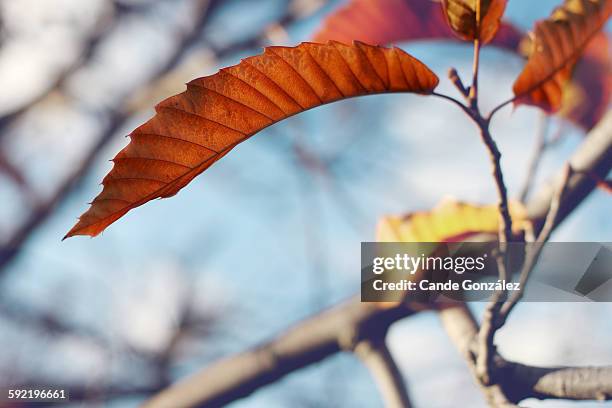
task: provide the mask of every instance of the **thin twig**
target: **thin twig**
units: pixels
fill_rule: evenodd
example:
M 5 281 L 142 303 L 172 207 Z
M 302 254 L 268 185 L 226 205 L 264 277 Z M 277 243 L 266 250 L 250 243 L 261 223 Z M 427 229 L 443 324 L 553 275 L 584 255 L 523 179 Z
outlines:
M 570 164 L 565 165 L 563 179 L 551 201 L 550 208 L 543 227 L 535 242 L 527 245 L 527 255 L 522 267 L 519 280 L 520 290 L 513 293 L 508 301 L 502 307 L 500 313 L 500 320 L 496 328 L 501 328 L 505 323 L 510 313 L 523 296 L 530 275 L 538 261 L 545 243 L 549 240 L 557 220 L 561 203 L 565 195 L 570 178 L 573 172 Z
M 448 76 L 451 81 L 455 87 L 459 90 L 463 97 L 467 99 L 469 96 L 469 91 L 465 86 L 462 81 L 456 69 L 454 68 L 450 68 L 448 72 Z
M 471 87 L 469 89 L 469 97 L 470 105 L 474 110 L 478 110 L 478 81 L 480 61 L 480 55 L 481 45 L 479 39 L 474 39 L 474 49 L 473 72 L 473 78 Z M 476 2 L 477 6 L 479 10 L 480 2 Z
M 488 114 L 486 118 L 487 122 L 490 122 L 495 114 L 508 105 L 513 103 L 517 100 L 518 96 L 514 96 L 509 99 L 501 103 L 496 107 Z
M 499 236 L 500 244 L 504 244 L 512 240 L 512 220 L 510 215 L 507 190 L 504 179 L 503 172 L 501 166 L 501 154 L 488 128 L 488 124 L 481 124 L 480 128 L 481 132 L 481 138 L 489 153 L 491 164 L 493 168 L 492 172 L 496 186 L 499 200 L 498 205 L 500 217 L 499 232 Z M 505 245 L 500 245 L 503 254 Z
M 545 113 L 541 113 L 538 128 L 536 135 L 536 142 L 534 150 L 530 159 L 525 180 L 519 194 L 519 199 L 521 202 L 525 202 L 535 180 L 536 175 L 544 153 L 547 147 L 547 136 L 549 128 L 550 120 L 549 116 Z
M 481 42 L 477 37 L 474 42 L 473 83 L 470 89 L 469 100 L 472 117 L 480 129 L 481 138 L 488 151 L 498 195 L 499 229 L 498 249 L 496 255 L 499 277 L 502 282 L 509 279 L 506 264 L 507 243 L 512 240 L 512 221 L 509 209 L 507 190 L 501 166 L 501 154 L 490 132 L 490 118 L 482 118 L 478 103 L 478 83 Z M 492 358 L 495 353 L 494 341 L 495 331 L 495 322 L 502 304 L 508 294 L 504 291 L 498 291 L 492 297 L 483 317 L 483 323 L 477 337 L 480 351 L 476 360 L 476 371 L 483 384 L 488 385 L 492 380 L 490 372 L 493 363 Z M 480 21 L 480 2 L 476 2 L 477 21 Z
M 470 108 L 466 106 L 461 102 L 453 97 L 435 92 L 433 92 L 432 95 L 441 98 L 450 102 L 456 105 L 471 117 L 473 117 L 473 113 L 470 109 Z
M 474 41 L 473 77 L 468 99 L 473 110 L 478 111 L 478 81 L 480 61 L 480 54 L 481 48 L 480 33 L 482 18 L 482 7 L 481 1 L 475 1 L 475 8 L 476 34 Z

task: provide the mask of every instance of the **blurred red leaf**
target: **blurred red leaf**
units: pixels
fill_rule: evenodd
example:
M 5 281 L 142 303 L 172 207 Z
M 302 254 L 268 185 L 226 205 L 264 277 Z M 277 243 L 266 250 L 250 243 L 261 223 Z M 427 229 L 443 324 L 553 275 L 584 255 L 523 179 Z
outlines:
M 430 0 L 350 0 L 347 4 L 330 14 L 313 37 L 315 41 L 322 42 L 329 40 L 348 42 L 355 40 L 381 45 L 406 41 L 434 39 L 459 41 L 447 22 L 441 3 Z M 517 28 L 507 23 L 502 23 L 498 32 L 491 44 L 514 51 L 516 50 L 523 35 Z
M 586 49 L 582 58 L 577 65 L 573 75 L 574 79 L 564 90 L 563 103 L 560 115 L 588 130 L 594 127 L 601 119 L 607 110 L 609 105 L 612 88 L 612 68 L 609 36 L 604 33 L 600 33 L 591 41 Z

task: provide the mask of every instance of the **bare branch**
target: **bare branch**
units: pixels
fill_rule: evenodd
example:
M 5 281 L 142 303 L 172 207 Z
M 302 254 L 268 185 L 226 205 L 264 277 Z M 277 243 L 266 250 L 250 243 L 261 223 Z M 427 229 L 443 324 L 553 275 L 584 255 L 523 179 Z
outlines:
M 336 307 L 323 312 L 300 323 L 275 339 L 243 353 L 218 361 L 195 375 L 166 389 L 146 403 L 145 407 L 152 408 L 172 406 L 176 408 L 198 406 L 220 406 L 248 395 L 259 388 L 275 381 L 289 373 L 312 364 L 345 349 L 347 344 L 353 344 L 372 336 L 380 337 L 394 321 L 415 313 L 410 307 L 403 305 L 386 309 L 377 304 L 361 303 L 359 297 L 354 297 Z
M 493 379 L 491 373 L 493 362 L 493 358 L 496 352 L 496 347 L 494 342 L 500 311 L 506 296 L 506 292 L 502 290 L 495 293 L 489 302 L 484 312 L 482 325 L 476 337 L 478 344 L 478 350 L 475 354 L 476 358 L 476 371 L 478 379 L 485 385 L 493 385 Z
M 568 182 L 572 172 L 571 166 L 567 164 L 564 169 L 564 173 L 562 183 L 559 187 L 551 202 L 550 208 L 543 227 L 534 243 L 527 246 L 527 254 L 520 273 L 519 283 L 521 290 L 514 292 L 510 298 L 502 307 L 500 311 L 500 320 L 496 327 L 499 328 L 504 325 L 510 313 L 522 297 L 530 275 L 537 263 L 545 243 L 549 240 L 555 225 L 561 203 L 566 191 Z
M 474 41 L 474 48 L 473 71 L 473 75 L 472 84 L 469 89 L 468 100 L 471 108 L 478 111 L 478 81 L 480 65 L 480 60 L 481 42 L 477 37 Z M 480 11 L 480 2 L 476 2 L 477 12 L 479 15 Z
M 601 178 L 606 178 L 612 168 L 612 111 L 609 111 L 595 128 L 590 131 L 588 135 L 569 161 L 573 171 L 567 183 L 566 194 L 561 203 L 556 221 L 555 227 L 565 219 L 597 186 L 596 180 L 588 176 L 589 172 Z M 562 170 L 550 183 L 542 188 L 527 204 L 528 216 L 534 223 L 536 231 L 541 231 L 548 213 L 552 197 L 563 183 L 564 174 Z
M 512 241 L 512 221 L 509 209 L 507 189 L 505 183 L 501 166 L 501 154 L 488 128 L 488 123 L 480 123 L 479 125 L 481 132 L 481 138 L 489 153 L 492 169 L 493 176 L 497 188 L 498 198 L 498 203 L 500 216 L 499 231 L 500 251 L 500 256 L 503 257 L 505 245 L 502 244 Z
M 473 342 L 483 330 L 478 327 L 467 306 L 442 311 L 440 315 L 449 335 L 459 350 L 464 355 L 484 390 L 487 400 L 494 406 L 503 406 L 510 397 L 510 402 L 517 402 L 528 397 L 541 398 L 573 398 L 581 394 L 586 399 L 610 398 L 606 391 L 611 387 L 608 368 L 552 369 L 530 368 L 530 374 L 537 373 L 543 376 L 550 374 L 555 379 L 554 386 L 544 381 L 547 385 L 536 390 L 537 381 L 532 381 L 532 387 L 521 387 L 521 394 L 512 389 L 522 383 L 518 376 L 511 376 L 506 369 L 499 373 L 504 367 L 517 367 L 515 363 L 507 363 L 495 353 L 493 344 L 486 348 L 489 352 L 490 382 L 481 382 L 482 378 L 473 365 L 479 358 L 478 353 L 483 351 L 483 346 L 472 350 Z M 566 165 L 551 185 L 544 188 L 528 206 L 528 211 L 538 233 L 538 241 L 548 239 L 552 230 L 596 187 L 596 182 L 575 171 L 570 171 Z M 610 112 L 590 134 L 569 161 L 572 169 L 583 169 L 599 175 L 606 175 L 612 166 L 612 112 Z M 596 378 L 597 387 L 592 384 L 579 384 L 575 377 L 576 373 L 589 376 L 584 378 Z M 495 316 L 486 315 L 483 324 L 489 325 L 485 330 L 495 332 Z M 559 393 L 560 385 L 570 387 L 571 391 Z M 485 339 L 492 341 L 492 336 Z
M 492 380 L 488 374 L 493 363 L 492 358 L 495 353 L 494 337 L 496 331 L 504 321 L 501 311 L 507 296 L 507 292 L 497 292 L 492 298 L 485 311 L 483 322 L 479 332 L 480 351 L 477 364 L 479 375 L 483 382 L 488 383 Z M 511 220 L 507 205 L 507 192 L 505 188 L 499 160 L 500 155 L 495 144 L 488 131 L 488 122 L 481 123 L 477 120 L 480 126 L 482 138 L 488 148 L 492 158 L 494 173 L 500 199 L 499 209 L 501 222 L 500 227 L 500 252 L 497 258 L 501 281 L 508 278 L 504 264 L 505 254 L 505 247 L 504 242 L 508 242 L 512 236 Z M 550 212 L 550 203 L 555 201 L 554 196 L 558 193 L 570 195 L 578 195 L 578 203 L 595 187 L 593 182 L 568 179 L 569 175 L 562 173 L 557 179 L 555 186 L 551 191 L 546 191 L 547 202 L 545 215 L 536 218 L 536 229 L 544 229 L 545 235 L 549 235 L 552 230 L 563 217 L 563 205 L 558 202 L 559 207 L 553 209 L 554 216 L 549 219 L 549 225 L 544 225 Z M 570 164 L 572 168 L 579 169 L 573 166 L 581 165 L 589 169 L 588 163 L 574 163 L 574 161 L 582 161 L 590 159 L 597 166 L 597 170 L 589 170 L 587 171 L 603 172 L 604 176 L 609 172 L 612 160 L 610 157 L 612 153 L 612 131 L 609 127 L 610 117 L 610 112 L 589 138 L 591 140 L 595 139 L 597 149 L 590 151 L 583 145 Z M 577 205 L 576 199 L 572 198 L 566 202 L 573 208 Z M 532 262 L 536 262 L 539 252 L 533 255 Z M 576 190 L 572 185 L 579 186 L 581 190 Z M 528 276 L 529 272 L 524 272 L 524 279 Z M 506 308 L 512 309 L 513 305 Z
M 353 350 L 355 354 L 369 370 L 378 387 L 387 408 L 408 408 L 412 407 L 403 377 L 383 339 L 364 340 L 357 344 Z
M 502 379 L 502 386 L 507 394 L 512 400 L 517 402 L 528 398 L 547 399 L 587 400 L 612 400 L 612 367 L 556 367 L 550 368 L 529 366 L 518 363 L 505 361 L 501 358 L 496 364 L 496 375 Z
M 489 385 L 481 382 L 477 367 L 477 353 L 480 349 L 474 350 L 475 343 L 472 340 L 477 338 L 480 331 L 476 320 L 466 304 L 462 303 L 458 303 L 457 305 L 441 308 L 438 313 L 444 328 L 451 341 L 458 351 L 465 359 L 469 368 L 481 389 L 488 403 L 494 407 L 513 407 L 506 395 L 499 385 L 494 383 Z M 494 375 L 492 370 L 489 375 Z
M 479 382 L 489 404 L 494 407 L 509 407 L 527 398 L 550 399 L 595 400 L 612 400 L 612 367 L 536 367 L 507 361 L 496 353 L 491 373 L 494 380 L 493 385 L 487 386 Z M 439 315 L 443 325 L 452 342 L 465 358 L 470 368 L 476 377 L 473 352 L 470 347 L 469 339 L 477 335 L 479 329 L 474 317 L 465 304 L 462 304 L 439 310 Z
M 470 99 L 476 103 L 472 105 L 473 119 L 479 127 L 481 138 L 489 153 L 493 176 L 497 188 L 498 198 L 499 226 L 499 243 L 496 256 L 499 278 L 502 282 L 509 279 L 506 264 L 507 245 L 512 239 L 512 219 L 510 213 L 508 201 L 508 195 L 501 166 L 501 154 L 490 132 L 490 122 L 481 116 L 477 103 L 477 93 L 471 94 Z M 498 316 L 501 306 L 507 295 L 506 291 L 498 291 L 493 296 L 485 311 L 483 323 L 479 335 L 480 351 L 477 361 L 477 370 L 482 381 L 487 384 L 491 381 L 489 373 L 494 353 L 495 322 Z M 475 69 L 478 69 L 477 57 L 479 44 L 475 41 Z M 477 80 L 477 73 L 474 78 Z
M 466 99 L 469 97 L 469 91 L 464 85 L 456 69 L 455 68 L 451 68 L 448 72 L 448 76 L 451 81 L 453 84 Z

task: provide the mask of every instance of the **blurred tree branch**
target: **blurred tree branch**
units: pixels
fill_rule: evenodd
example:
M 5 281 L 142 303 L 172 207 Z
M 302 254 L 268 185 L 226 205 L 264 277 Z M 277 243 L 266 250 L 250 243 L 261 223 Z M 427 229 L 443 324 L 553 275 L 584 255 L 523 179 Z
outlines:
M 0 173 L 2 173 L 11 180 L 19 187 L 23 194 L 32 200 L 35 200 L 35 195 L 22 173 L 20 169 L 18 169 L 4 153 L 1 149 L 0 151 Z
M 552 120 L 552 118 L 545 113 L 541 113 L 540 119 L 536 135 L 536 142 L 532 153 L 528 163 L 527 172 L 525 179 L 518 195 L 520 202 L 526 202 L 529 194 L 534 183 L 540 166 L 544 156 L 547 151 L 563 140 L 566 123 L 561 122 L 559 126 L 552 136 L 549 136 L 549 131 Z
M 111 113 L 107 126 L 93 145 L 73 171 L 59 186 L 51 197 L 38 204 L 26 220 L 0 248 L 0 271 L 4 270 L 4 266 L 16 255 L 23 244 L 35 229 L 46 220 L 59 203 L 64 199 L 86 172 L 90 169 L 98 154 L 108 143 L 129 117 L 124 108 Z M 159 67 L 148 83 L 152 83 L 160 76 L 174 68 L 191 44 L 197 40 L 200 33 L 207 20 L 209 12 L 218 0 L 199 0 L 194 11 L 194 19 L 191 27 L 184 30 L 173 53 L 168 58 L 164 64 Z
M 51 388 L 64 388 L 68 390 L 71 402 L 82 401 L 106 401 L 121 397 L 143 395 L 149 395 L 162 389 L 170 384 L 172 366 L 175 361 L 177 349 L 181 342 L 189 338 L 201 340 L 210 335 L 217 320 L 217 315 L 201 313 L 195 310 L 193 292 L 181 299 L 177 321 L 166 345 L 158 351 L 141 350 L 125 342 L 117 344 L 104 333 L 79 325 L 48 312 L 37 312 L 23 305 L 19 305 L 14 302 L 0 302 L 0 316 L 44 334 L 58 337 L 69 336 L 81 339 L 97 346 L 111 358 L 111 354 L 119 352 L 122 356 L 134 356 L 146 364 L 153 379 L 147 384 L 138 383 L 130 384 L 124 381 L 110 384 L 103 381 L 92 381 L 88 379 L 82 383 L 72 382 L 64 382 L 42 376 L 38 373 L 33 377 L 28 374 L 28 381 L 10 385 L 35 388 L 47 385 Z M 16 379 L 14 371 L 10 376 L 6 374 L 0 383 L 3 387 L 10 378 Z
M 593 400 L 612 400 L 612 367 L 539 367 L 526 365 L 506 360 L 496 353 L 493 360 L 492 375 L 494 380 L 491 386 L 485 386 L 478 382 L 481 386 L 487 400 L 492 407 L 509 407 L 527 398 L 548 399 Z M 449 337 L 458 350 L 465 358 L 476 379 L 475 364 L 475 358 L 472 339 L 478 336 L 479 329 L 475 318 L 466 305 L 461 304 L 452 307 L 444 308 L 439 311 L 440 318 Z
M 385 310 L 374 304 L 361 303 L 359 297 L 354 297 L 344 303 L 300 323 L 276 338 L 253 349 L 219 361 L 187 380 L 179 382 L 152 398 L 144 407 L 163 407 L 220 406 L 250 394 L 261 387 L 277 380 L 287 374 L 321 360 L 344 349 L 346 344 L 353 344 L 374 334 L 385 333 L 392 322 L 415 312 L 409 307 L 401 306 Z
M 64 92 L 64 87 L 72 75 L 91 61 L 91 58 L 95 55 L 95 51 L 106 35 L 114 29 L 118 21 L 128 10 L 114 7 L 107 15 L 101 16 L 95 27 L 90 30 L 87 37 L 82 42 L 82 46 L 78 57 L 64 69 L 59 72 L 56 77 L 32 99 L 24 103 L 23 105 L 1 115 L 0 118 L 0 140 L 4 137 L 8 128 L 22 117 L 29 109 L 45 99 L 50 95 L 57 92 Z
M 363 363 L 369 370 L 377 386 L 387 408 L 409 408 L 413 406 L 408 395 L 404 379 L 391 354 L 385 343 L 385 338 L 366 340 L 362 341 L 355 346 L 353 352 Z
M 559 214 L 555 223 L 555 227 L 565 219 L 597 186 L 597 180 L 589 176 L 589 172 L 600 178 L 605 179 L 612 169 L 612 111 L 609 111 L 595 128 L 591 130 L 580 146 L 570 159 L 569 163 L 572 169 L 572 173 L 567 183 L 566 197 L 562 200 L 559 210 Z M 552 199 L 564 181 L 564 172 L 562 169 L 551 182 L 542 187 L 527 204 L 528 215 L 530 219 L 534 220 L 536 232 L 542 228 L 546 219 Z

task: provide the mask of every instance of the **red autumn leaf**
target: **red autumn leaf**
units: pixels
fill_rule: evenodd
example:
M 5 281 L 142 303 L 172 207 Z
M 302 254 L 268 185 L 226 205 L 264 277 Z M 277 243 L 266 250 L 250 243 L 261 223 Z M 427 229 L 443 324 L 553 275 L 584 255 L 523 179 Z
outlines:
M 130 210 L 156 198 L 163 198 L 172 196 L 237 145 L 264 128 L 293 115 L 324 104 L 356 96 L 396 92 L 431 94 L 439 82 L 438 77 L 422 63 L 400 49 L 379 47 L 358 43 L 349 46 L 336 42 L 325 44 L 303 43 L 296 47 L 268 47 L 263 54 L 245 59 L 237 65 L 223 69 L 216 74 L 190 81 L 185 92 L 169 98 L 157 105 L 156 116 L 132 132 L 130 142 L 114 159 L 114 167 L 103 181 L 103 190 L 94 200 L 88 210 L 66 236 L 81 235 L 95 236 Z
M 558 111 L 562 107 L 564 89 L 570 79 L 576 63 L 580 58 L 589 43 L 598 33 L 604 25 L 612 12 L 612 0 L 566 0 L 564 4 L 556 9 L 550 18 L 537 23 L 534 31 L 529 58 L 526 65 L 516 81 L 513 88 L 516 99 L 516 104 L 525 104 L 537 106 L 550 113 Z
M 406 41 L 433 39 L 458 40 L 447 22 L 441 4 L 430 0 L 352 0 L 328 16 L 320 29 L 314 36 L 314 40 L 320 42 L 331 40 L 346 42 L 358 40 L 374 44 L 388 44 Z M 513 26 L 503 22 L 491 44 L 515 51 L 522 37 L 522 33 Z

